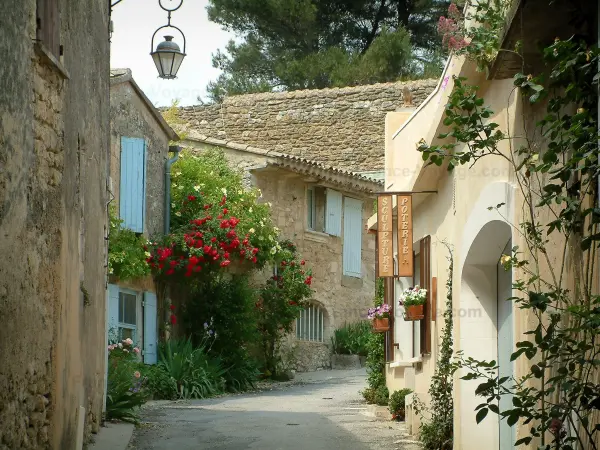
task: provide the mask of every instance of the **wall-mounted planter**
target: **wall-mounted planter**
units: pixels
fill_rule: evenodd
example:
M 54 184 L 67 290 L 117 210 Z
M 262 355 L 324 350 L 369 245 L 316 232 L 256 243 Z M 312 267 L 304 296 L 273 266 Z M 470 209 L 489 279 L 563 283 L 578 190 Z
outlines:
M 416 321 L 424 319 L 424 305 L 412 305 L 410 306 L 405 306 L 405 313 L 404 317 L 405 321 Z
M 390 330 L 389 318 L 377 318 L 373 319 L 373 331 L 377 333 L 381 333 L 386 332 Z

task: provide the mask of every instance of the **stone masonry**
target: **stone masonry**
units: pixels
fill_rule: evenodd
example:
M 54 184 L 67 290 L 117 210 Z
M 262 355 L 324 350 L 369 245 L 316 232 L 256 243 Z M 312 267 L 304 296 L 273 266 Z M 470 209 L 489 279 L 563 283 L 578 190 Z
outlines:
M 251 169 L 264 165 L 269 160 L 268 156 L 237 149 L 234 145 L 215 146 L 189 139 L 184 142 L 184 146 L 199 152 L 217 148 L 222 150 L 232 166 L 249 175 L 246 179 L 262 191 L 261 201 L 271 203 L 273 223 L 281 230 L 281 238 L 292 240 L 296 243 L 299 253 L 313 272 L 313 283 L 314 297 L 310 300 L 324 310 L 324 342 L 295 341 L 295 335 L 291 336 L 283 353 L 294 353 L 295 364 L 290 367 L 300 371 L 315 370 L 319 368 L 329 368 L 331 363 L 329 344 L 333 330 L 347 323 L 351 323 L 366 318 L 366 312 L 373 302 L 374 288 L 375 241 L 372 234 L 362 233 L 362 278 L 354 278 L 343 276 L 342 270 L 343 238 L 308 230 L 306 224 L 306 189 L 308 185 L 304 177 L 279 168 L 255 171 Z M 373 214 L 373 199 L 371 195 L 363 192 L 346 191 L 340 188 L 344 196 L 353 197 L 363 201 L 363 222 L 365 226 L 368 219 Z
M 407 82 L 385 83 L 353 87 L 271 93 L 252 94 L 227 97 L 222 104 L 182 107 L 178 113 L 189 129 L 206 136 L 255 146 L 261 148 L 315 160 L 335 167 L 357 171 L 384 170 L 384 126 L 386 113 L 400 109 L 404 106 L 404 87 L 410 90 L 414 106 L 418 106 L 435 88 L 438 80 L 420 80 Z
M 62 56 L 52 53 L 36 40 L 36 0 L 23 0 L 10 6 L 0 18 L 0 31 L 14 39 L 0 39 L 0 55 L 3 65 L 0 75 L 0 257 L 0 317 L 4 318 L 0 333 L 0 450 L 35 449 L 71 450 L 99 429 L 102 413 L 105 361 L 104 357 L 106 253 L 106 191 L 108 140 L 108 72 L 109 68 L 108 5 L 105 0 L 92 0 L 84 4 L 77 0 L 60 0 L 60 43 Z

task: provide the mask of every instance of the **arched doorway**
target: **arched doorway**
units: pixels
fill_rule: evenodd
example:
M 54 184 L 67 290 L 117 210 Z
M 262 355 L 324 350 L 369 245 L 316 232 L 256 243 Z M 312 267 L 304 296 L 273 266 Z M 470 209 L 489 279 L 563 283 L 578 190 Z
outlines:
M 479 360 L 496 360 L 499 366 L 499 376 L 513 376 L 513 363 L 509 360 L 513 350 L 513 303 L 506 300 L 512 296 L 512 272 L 505 270 L 499 262 L 502 255 L 511 253 L 511 227 L 503 220 L 494 220 L 487 223 L 479 230 L 468 251 L 462 268 L 459 317 L 460 323 L 460 348 L 466 357 L 472 357 Z M 466 449 L 473 448 L 481 448 L 481 443 L 486 442 L 486 448 L 503 450 L 512 449 L 514 442 L 514 430 L 497 416 L 491 414 L 480 424 L 476 423 L 474 409 L 485 400 L 475 395 L 475 389 L 480 381 L 461 381 L 460 396 L 462 439 L 470 442 L 460 448 Z M 509 409 L 512 401 L 509 397 L 503 397 L 500 403 L 500 409 Z
M 508 222 L 514 222 L 514 187 L 506 181 L 496 181 L 487 185 L 481 191 L 463 228 L 457 267 L 460 272 L 460 284 L 455 291 L 456 303 L 455 321 L 457 325 L 456 348 L 462 350 L 465 355 L 479 360 L 498 361 L 500 376 L 512 376 L 514 372 L 510 356 L 514 349 L 514 304 L 506 300 L 512 296 L 512 271 L 507 271 L 499 264 L 502 254 L 510 255 L 512 244 L 512 225 Z M 462 450 L 478 450 L 482 448 L 493 450 L 514 449 L 515 427 L 510 427 L 497 416 L 491 413 L 480 424 L 476 423 L 475 408 L 485 400 L 475 395 L 475 390 L 480 382 L 476 380 L 466 381 L 459 378 L 465 373 L 458 373 L 455 384 L 455 422 L 456 446 Z M 507 397 L 502 399 L 499 406 L 502 410 L 511 408 L 512 399 Z

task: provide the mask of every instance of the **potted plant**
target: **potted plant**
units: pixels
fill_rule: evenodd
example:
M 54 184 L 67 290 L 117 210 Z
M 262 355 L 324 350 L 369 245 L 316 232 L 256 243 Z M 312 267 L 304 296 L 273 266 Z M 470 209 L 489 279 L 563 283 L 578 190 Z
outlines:
M 389 331 L 390 327 L 389 320 L 390 304 L 383 304 L 369 309 L 368 314 L 368 318 L 373 321 L 373 331 L 380 333 Z
M 405 313 L 404 317 L 406 321 L 416 321 L 424 318 L 424 307 L 427 295 L 427 290 L 420 287 L 417 284 L 416 286 L 407 288 L 401 295 L 399 301 L 399 305 L 405 307 Z

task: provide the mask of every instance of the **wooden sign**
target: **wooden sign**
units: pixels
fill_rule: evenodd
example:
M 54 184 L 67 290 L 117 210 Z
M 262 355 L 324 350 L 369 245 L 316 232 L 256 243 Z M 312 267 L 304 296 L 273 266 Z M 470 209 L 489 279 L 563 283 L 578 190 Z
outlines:
M 378 252 L 377 257 L 378 264 L 377 266 L 378 270 L 377 277 L 394 277 L 393 238 L 393 207 L 391 195 L 379 195 L 377 201 L 377 216 L 378 220 L 377 239 L 377 248 Z
M 413 234 L 412 211 L 412 195 L 397 195 L 397 210 L 398 218 L 397 222 L 398 230 L 398 261 L 399 265 L 398 272 L 399 277 L 414 277 L 413 246 Z

